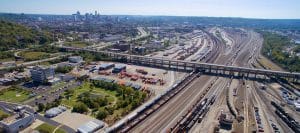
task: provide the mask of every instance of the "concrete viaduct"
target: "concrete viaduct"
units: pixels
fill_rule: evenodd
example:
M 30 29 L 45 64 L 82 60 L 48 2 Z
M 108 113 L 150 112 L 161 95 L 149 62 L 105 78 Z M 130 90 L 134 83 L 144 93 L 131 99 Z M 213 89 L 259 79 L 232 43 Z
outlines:
M 89 49 L 65 47 L 61 47 L 61 48 L 66 50 L 67 51 L 86 51 L 90 52 L 94 54 L 100 54 L 105 55 L 115 60 L 118 60 L 139 65 L 143 65 L 147 66 L 171 69 L 182 71 L 192 71 L 194 70 L 201 71 L 204 73 L 214 74 L 218 74 L 230 76 L 236 76 L 250 78 L 257 78 L 259 77 L 264 78 L 268 77 L 281 78 L 286 78 L 295 82 L 298 82 L 300 78 L 300 73 L 296 73 L 277 71 L 268 70 L 264 69 L 260 69 L 241 67 L 221 65 L 208 63 L 192 62 L 189 61 L 173 60 L 161 58 L 153 57 L 142 56 L 126 54 L 117 53 L 104 51 L 98 51 Z

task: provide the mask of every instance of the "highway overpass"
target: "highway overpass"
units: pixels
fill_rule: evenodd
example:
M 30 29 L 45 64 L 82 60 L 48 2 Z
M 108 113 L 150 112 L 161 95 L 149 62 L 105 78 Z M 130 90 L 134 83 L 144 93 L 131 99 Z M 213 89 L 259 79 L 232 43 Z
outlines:
M 143 56 L 134 55 L 117 53 L 104 51 L 99 51 L 88 49 L 81 48 L 65 47 L 61 47 L 61 48 L 66 50 L 67 51 L 86 51 L 90 52 L 94 54 L 100 54 L 105 55 L 115 60 L 123 61 L 129 63 L 140 65 L 170 69 L 181 71 L 185 71 L 189 72 L 194 70 L 201 71 L 204 73 L 219 74 L 230 76 L 235 76 L 251 78 L 266 77 L 282 78 L 286 78 L 295 82 L 298 82 L 300 78 L 300 73 L 296 73 L 277 71 L 262 69 L 258 69 L 242 67 L 230 66 L 222 65 L 207 63 L 194 62 L 178 60 L 173 60 L 162 58 Z

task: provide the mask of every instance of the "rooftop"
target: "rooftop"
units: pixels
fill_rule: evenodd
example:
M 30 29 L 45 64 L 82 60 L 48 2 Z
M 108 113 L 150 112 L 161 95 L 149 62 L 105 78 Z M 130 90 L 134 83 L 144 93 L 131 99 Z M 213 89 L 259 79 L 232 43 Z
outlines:
M 11 124 L 16 122 L 22 119 L 23 118 L 27 117 L 31 115 L 32 115 L 32 114 L 25 111 L 21 114 L 23 114 L 23 116 L 18 113 L 16 113 L 2 120 L 1 123 L 3 123 L 7 125 L 11 125 Z

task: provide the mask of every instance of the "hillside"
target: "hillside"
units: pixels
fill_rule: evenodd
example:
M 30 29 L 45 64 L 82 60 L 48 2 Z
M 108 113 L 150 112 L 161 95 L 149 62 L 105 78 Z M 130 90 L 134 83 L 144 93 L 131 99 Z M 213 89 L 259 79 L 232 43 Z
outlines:
M 49 33 L 45 32 L 43 32 L 31 29 L 22 25 L 6 21 L 2 20 L 0 20 L 0 51 L 5 51 L 14 48 L 25 48 L 33 44 L 43 44 L 50 43 L 51 41 L 51 37 Z
M 287 51 L 287 47 L 293 47 L 294 47 L 293 51 L 298 52 L 298 47 L 295 47 L 295 44 L 291 42 L 289 38 L 287 37 L 272 33 L 268 32 L 260 32 L 263 36 L 264 39 L 262 51 L 263 55 L 267 57 L 280 66 L 285 69 L 292 72 L 300 72 L 300 57 L 293 55 L 292 55 L 288 52 Z

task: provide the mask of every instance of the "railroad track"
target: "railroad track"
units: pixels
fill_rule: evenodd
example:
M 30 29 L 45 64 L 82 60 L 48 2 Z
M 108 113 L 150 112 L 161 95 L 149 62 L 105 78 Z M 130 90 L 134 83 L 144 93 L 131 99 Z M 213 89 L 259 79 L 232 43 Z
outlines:
M 172 89 L 164 95 L 158 99 L 156 100 L 154 100 L 153 104 L 151 104 L 144 109 L 144 110 L 140 112 L 139 111 L 137 116 L 126 122 L 126 125 L 122 126 L 121 129 L 116 129 L 120 132 L 127 132 L 131 129 L 136 125 L 142 121 L 166 103 L 177 94 L 181 91 L 195 79 L 200 74 L 198 73 L 192 72 L 189 76 L 179 83 L 174 85 L 174 89 Z

